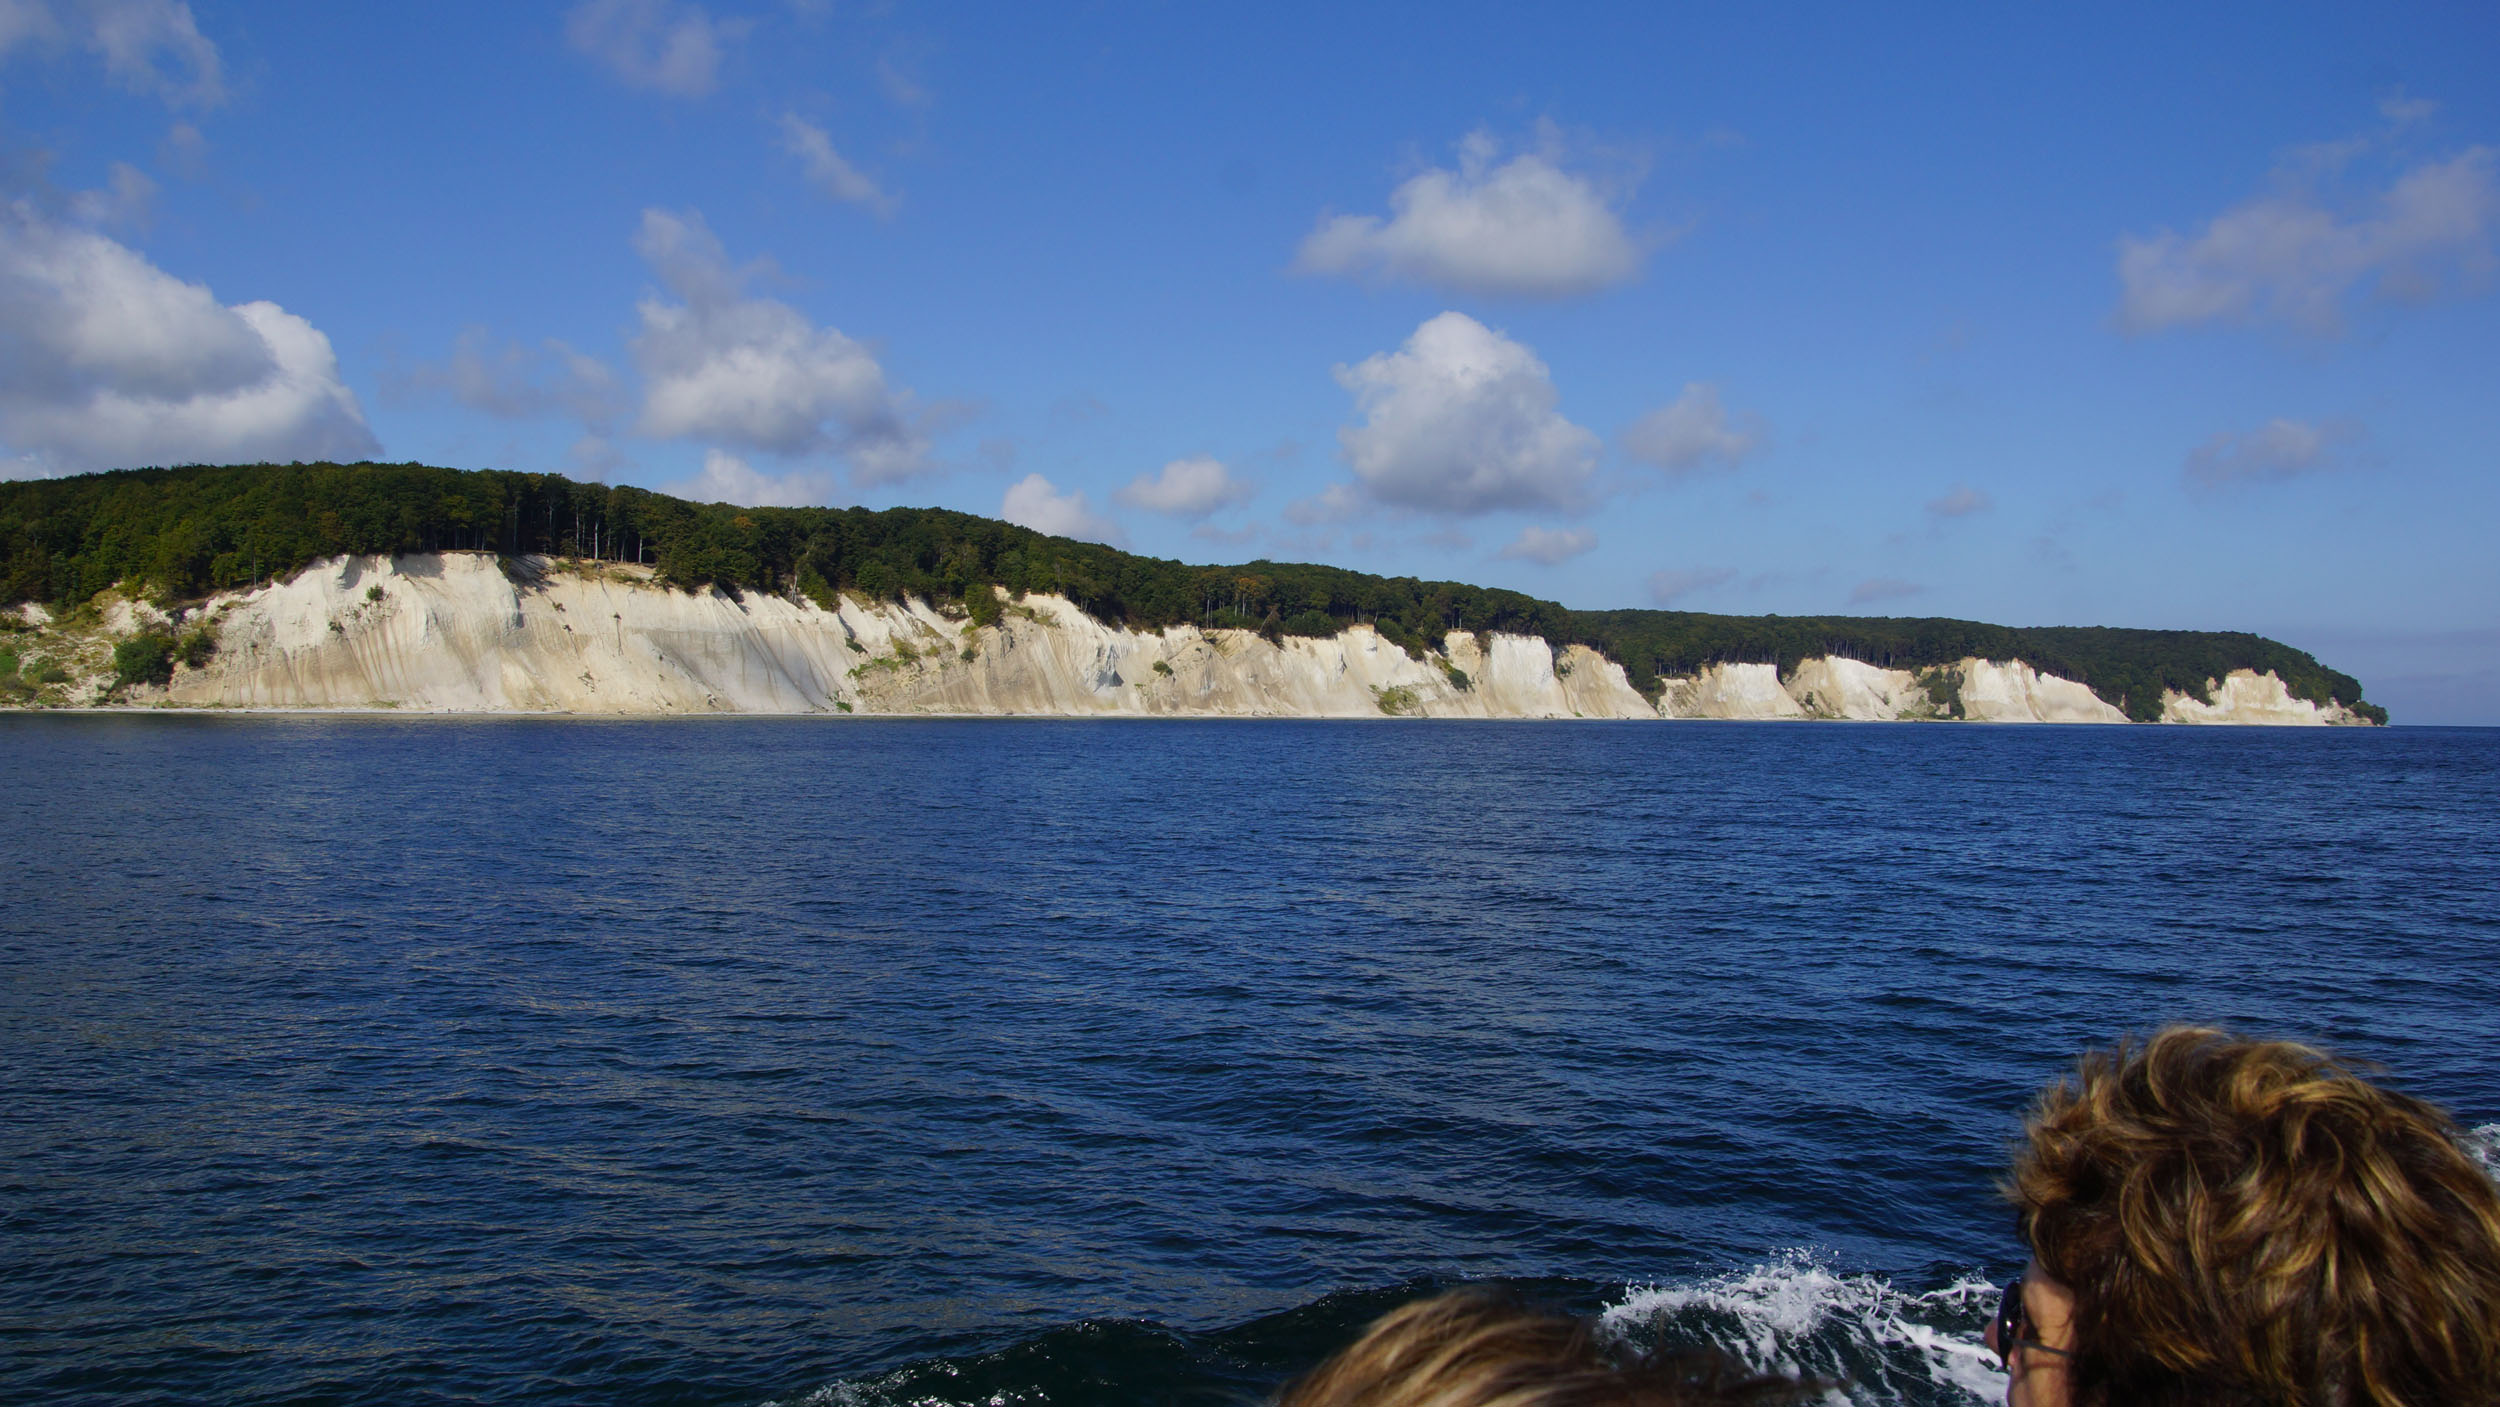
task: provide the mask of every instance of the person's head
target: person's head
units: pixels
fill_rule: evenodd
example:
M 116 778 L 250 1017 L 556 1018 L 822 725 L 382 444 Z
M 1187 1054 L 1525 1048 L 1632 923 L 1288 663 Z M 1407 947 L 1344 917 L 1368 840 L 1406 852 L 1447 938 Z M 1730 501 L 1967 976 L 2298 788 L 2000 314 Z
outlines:
M 1702 1407 L 1706 1404 L 1769 1404 L 1805 1401 L 1815 1389 L 1796 1380 L 1748 1375 L 1718 1355 L 1664 1356 L 1610 1353 L 1585 1321 L 1528 1309 L 1506 1297 L 1481 1290 L 1460 1290 L 1403 1306 L 1377 1320 L 1359 1340 L 1283 1390 L 1276 1407 Z
M 2216 1030 L 2173 1027 L 2139 1046 L 2086 1054 L 2075 1078 L 2048 1088 L 2032 1110 L 2007 1190 L 2033 1258 L 2017 1305 L 2025 1347 L 2013 1349 L 2009 1400 L 2021 1407 L 2194 1404 L 2336 1407 L 2500 1403 L 2500 1191 L 2460 1145 L 2452 1122 L 2429 1104 L 2375 1087 L 2320 1052 L 2295 1044 L 2237 1039 Z

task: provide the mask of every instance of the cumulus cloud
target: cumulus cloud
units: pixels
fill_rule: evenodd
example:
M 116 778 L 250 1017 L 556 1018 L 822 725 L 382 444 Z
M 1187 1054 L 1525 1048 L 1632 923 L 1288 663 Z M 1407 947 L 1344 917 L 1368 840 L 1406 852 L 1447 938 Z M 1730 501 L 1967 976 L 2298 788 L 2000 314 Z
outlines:
M 185 121 L 172 124 L 158 146 L 159 162 L 183 179 L 197 180 L 205 173 L 209 144 L 196 126 Z
M 95 231 L 56 223 L 20 204 L 0 213 L 0 439 L 42 472 L 69 472 L 147 464 L 367 458 L 379 450 L 354 395 L 342 384 L 331 344 L 312 324 L 269 301 L 222 306 L 206 287 L 167 275 L 135 251 Z
M 849 462 L 855 484 L 890 483 L 928 468 L 929 435 L 910 392 L 889 388 L 883 369 L 867 347 L 834 329 L 816 327 L 790 305 L 746 293 L 750 271 L 733 267 L 700 215 L 647 210 L 635 244 L 673 300 L 656 294 L 641 299 L 632 351 L 646 386 L 639 426 L 645 433 L 663 438 L 691 438 L 789 457 L 833 451 Z
M 1928 502 L 1926 508 L 1929 514 L 1939 520 L 1964 517 L 1993 508 L 1993 498 L 1985 492 L 1964 484 L 1957 484 L 1945 494 Z
M 1468 293 L 1554 298 L 1588 293 L 1629 279 L 1639 272 L 1645 252 L 1626 232 L 1613 199 L 1592 179 L 1563 170 L 1550 137 L 1543 150 L 1522 152 L 1503 162 L 1501 143 L 1479 131 L 1459 144 L 1459 169 L 1433 168 L 1408 179 L 1390 195 L 1391 216 L 1324 215 L 1298 250 L 1295 268 L 1300 272 L 1345 275 L 1373 274 Z
M 144 173 L 126 163 L 116 162 L 111 165 L 107 184 L 102 188 L 76 192 L 69 202 L 70 213 L 81 221 L 92 224 L 145 226 L 149 221 L 159 186 Z
M 1760 445 L 1765 435 L 1758 418 L 1748 415 L 1730 416 L 1715 384 L 1688 382 L 1674 402 L 1646 413 L 1622 434 L 1621 445 L 1626 456 L 1678 476 L 1702 472 L 1711 468 L 1735 468 Z
M 660 492 L 698 502 L 723 502 L 743 506 L 815 506 L 830 502 L 835 488 L 831 476 L 823 471 L 801 468 L 777 475 L 760 472 L 736 456 L 714 449 L 707 450 L 701 470 L 694 477 L 664 485 Z
M 1717 588 L 1735 580 L 1737 572 L 1730 568 L 1696 568 L 1692 569 L 1667 569 L 1653 572 L 1646 583 L 1653 601 L 1662 607 L 1671 605 L 1686 596 Z
M 1256 487 L 1235 477 L 1222 462 L 1206 455 L 1170 461 L 1153 474 L 1141 474 L 1113 495 L 1121 503 L 1156 513 L 1195 519 L 1247 502 L 1256 492 Z
M 2360 438 L 2360 428 L 2345 422 L 2304 422 L 2278 418 L 2244 434 L 2220 433 L 2193 450 L 2186 459 L 2183 476 L 2192 484 L 2209 489 L 2238 484 L 2284 480 L 2337 467 L 2341 461 L 2341 449 Z
M 1898 578 L 1880 577 L 1863 581 L 1853 588 L 1848 599 L 1852 606 L 1913 596 L 1921 593 L 1926 589 L 1920 584 Z
M 1527 524 L 1515 540 L 1497 554 L 1501 559 L 1529 561 L 1548 566 L 1556 565 L 1592 550 L 1598 544 L 1594 532 L 1584 529 L 1553 529 Z
M 170 104 L 214 107 L 225 99 L 221 57 L 215 46 L 200 33 L 189 5 L 178 0 L 81 0 L 72 7 L 88 46 L 103 59 L 107 73 L 132 91 L 153 94 Z
M 2414 300 L 2486 283 L 2494 267 L 2493 236 L 2500 223 L 2500 151 L 2481 146 L 2405 169 L 2383 188 L 2360 195 L 2336 192 L 2330 178 L 2374 143 L 2358 140 L 2308 151 L 2276 175 L 2278 190 L 2217 215 L 2192 236 L 2170 231 L 2119 240 L 2120 324 L 2137 333 L 2209 323 L 2277 323 L 2324 335 L 2339 330 L 2347 301 L 2360 293 Z
M 1355 475 L 1372 498 L 1386 504 L 1458 515 L 1508 509 L 1573 509 L 1585 503 L 1600 444 L 1595 434 L 1561 416 L 1548 369 L 1528 348 L 1454 310 L 1425 321 L 1399 350 L 1335 369 L 1336 379 L 1354 396 L 1365 423 L 1340 428 L 1340 445 Z
M 171 106 L 215 107 L 226 99 L 221 56 L 215 45 L 200 34 L 189 4 L 171 0 L 0 0 L 0 56 L 21 45 L 56 46 L 71 42 L 100 58 L 108 76 L 126 89 L 158 97 Z
M 1351 485 L 1338 483 L 1326 486 L 1320 493 L 1290 502 L 1282 512 L 1288 522 L 1300 527 L 1314 527 L 1346 522 L 1360 515 L 1365 507 L 1360 492 Z
M 486 329 L 472 326 L 459 336 L 449 359 L 418 365 L 385 390 L 442 392 L 466 407 L 500 418 L 523 419 L 566 414 L 593 428 L 605 428 L 621 414 L 622 395 L 611 367 L 553 337 L 532 348 L 512 341 L 497 347 Z
M 739 25 L 715 21 L 701 6 L 662 0 L 585 0 L 566 15 L 566 40 L 577 51 L 602 64 L 628 86 L 680 97 L 700 97 L 716 87 L 724 42 L 736 36 Z
M 1003 497 L 999 515 L 1007 521 L 1049 535 L 1097 541 L 1117 545 L 1125 539 L 1119 525 L 1093 512 L 1082 490 L 1061 491 L 1042 475 L 1034 472 L 1010 487 Z
M 832 145 L 828 132 L 792 114 L 784 114 L 781 123 L 783 149 L 800 160 L 807 181 L 828 197 L 867 209 L 881 218 L 891 217 L 900 202 L 842 156 Z

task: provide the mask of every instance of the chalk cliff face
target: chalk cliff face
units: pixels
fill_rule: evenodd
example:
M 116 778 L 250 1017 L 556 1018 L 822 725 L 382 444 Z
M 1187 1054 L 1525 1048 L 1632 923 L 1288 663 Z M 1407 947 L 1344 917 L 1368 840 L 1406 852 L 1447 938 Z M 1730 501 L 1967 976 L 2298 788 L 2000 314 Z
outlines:
M 842 599 L 837 610 L 765 595 L 667 591 L 634 566 L 529 562 L 516 582 L 489 555 L 446 554 L 347 559 L 310 568 L 292 581 L 210 601 L 200 613 L 215 624 L 219 650 L 202 668 L 178 670 L 162 698 L 185 705 L 591 713 L 808 712 L 908 713 L 1517 717 L 1656 717 L 1617 666 L 1581 646 L 1555 652 L 1538 638 L 1450 636 L 1447 663 L 1417 661 L 1364 626 L 1327 640 L 1288 638 L 1279 647 L 1250 632 L 1178 628 L 1142 633 L 1103 625 L 1060 598 L 1035 596 L 1007 605 L 999 625 L 979 628 L 926 607 Z
M 1958 667 L 1964 716 L 1973 721 L 2002 722 L 2125 723 L 2123 712 L 2101 700 L 2081 683 L 2053 676 L 2043 676 L 2019 661 L 2001 663 L 1966 659 Z
M 1769 664 L 1718 664 L 1687 678 L 1669 681 L 1658 705 L 1662 716 L 1674 718 L 1802 718 L 1890 721 L 1957 719 L 2006 723 L 2126 723 L 2125 715 L 2079 682 L 2040 673 L 2023 662 L 1970 659 L 1923 671 L 1888 669 L 1843 657 L 1808 659 L 1783 680 Z M 2324 726 L 2368 723 L 2341 704 L 2318 705 L 2293 697 L 2278 675 L 2240 670 L 2207 685 L 2212 703 L 2174 691 L 2164 693 L 2162 723 Z
M 1803 661 L 1784 687 L 1804 717 L 1880 721 L 1936 718 L 1947 715 L 1916 676 L 1908 671 L 1887 669 L 1850 659 L 1828 657 Z M 1765 670 L 1770 667 L 1756 665 L 1749 668 Z
M 2164 693 L 2163 722 L 2197 724 L 2255 724 L 2285 726 L 2357 725 L 2367 723 L 2338 702 L 2322 706 L 2292 696 L 2284 682 L 2270 671 L 2262 675 L 2242 669 L 2219 681 L 2208 681 L 2212 704 L 2171 690 Z
M 1732 719 L 1804 718 L 1800 704 L 1783 688 L 1774 665 L 1753 663 L 1714 664 L 1692 676 L 1668 680 L 1661 692 L 1658 711 L 1665 718 Z
M 1101 624 L 1062 598 L 1035 595 L 1003 604 L 999 623 L 985 627 L 926 605 L 841 599 L 834 609 L 775 596 L 667 590 L 640 567 L 531 559 L 506 567 L 487 554 L 456 553 L 336 559 L 281 582 L 216 598 L 184 614 L 181 631 L 208 623 L 218 649 L 200 668 L 180 667 L 167 687 L 126 691 L 126 702 L 215 707 L 372 708 L 459 712 L 549 711 L 588 714 L 815 713 L 1381 717 L 1969 720 L 2004 722 L 2124 722 L 2122 715 L 2077 682 L 2040 674 L 2021 662 L 1968 661 L 1913 673 L 1840 658 L 1807 659 L 1784 679 L 1772 664 L 1728 663 L 1665 682 L 1655 709 L 1629 684 L 1621 667 L 1581 645 L 1556 649 L 1533 636 L 1449 634 L 1440 656 L 1417 660 L 1364 625 L 1323 640 L 1181 626 L 1142 632 Z M 2240 672 L 2212 687 L 2213 704 L 2173 693 L 2164 701 L 2167 722 L 2356 723 L 2349 712 L 2292 699 L 2278 678 Z M 111 638 L 168 624 L 151 606 L 114 602 L 102 614 L 102 635 L 56 652 L 102 670 Z

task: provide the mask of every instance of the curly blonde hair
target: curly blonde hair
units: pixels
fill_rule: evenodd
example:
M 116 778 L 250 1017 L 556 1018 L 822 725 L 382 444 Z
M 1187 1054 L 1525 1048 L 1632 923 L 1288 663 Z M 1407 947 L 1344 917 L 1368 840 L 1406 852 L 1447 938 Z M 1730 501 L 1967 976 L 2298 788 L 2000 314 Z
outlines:
M 1668 1356 L 1611 1354 L 1585 1321 L 1532 1310 L 1499 1293 L 1470 1288 L 1411 1303 L 1378 1319 L 1358 1341 L 1283 1390 L 1276 1407 L 1707 1407 L 1711 1404 L 1783 1404 L 1805 1401 L 1818 1386 L 1791 1379 L 1752 1375 L 1715 1353 Z
M 2076 1340 L 2069 1381 L 2077 1404 L 2229 1404 L 2240 1407 L 2406 1407 L 2500 1403 L 2500 1191 L 2462 1147 L 2449 1117 L 2424 1102 L 2376 1087 L 2321 1052 L 2296 1044 L 2238 1039 L 2218 1030 L 2182 1027 L 2082 1058 L 2075 1078 L 2044 1090 L 2033 1110 L 2006 1190 L 2039 1267 L 2074 1294 Z

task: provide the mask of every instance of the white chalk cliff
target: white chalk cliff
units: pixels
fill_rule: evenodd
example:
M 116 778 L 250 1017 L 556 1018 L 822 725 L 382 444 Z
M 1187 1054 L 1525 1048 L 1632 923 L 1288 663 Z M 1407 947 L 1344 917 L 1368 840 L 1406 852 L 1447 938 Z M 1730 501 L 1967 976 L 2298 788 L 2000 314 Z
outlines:
M 2122 715 L 2078 682 L 2040 674 L 2021 662 L 1969 661 L 1914 673 L 1841 658 L 1809 659 L 1784 679 L 1771 664 L 1721 664 L 1666 683 L 1655 708 L 1630 685 L 1621 667 L 1582 645 L 1556 649 L 1535 636 L 1448 634 L 1443 655 L 1417 660 L 1364 625 L 1323 640 L 1181 626 L 1141 631 L 1106 625 L 1057 596 L 1005 602 L 997 625 L 976 626 L 958 612 L 844 596 L 832 610 L 800 598 L 663 588 L 641 567 L 530 558 L 507 570 L 492 554 L 446 553 L 331 559 L 282 582 L 218 596 L 183 613 L 180 628 L 210 627 L 218 649 L 201 667 L 178 667 L 169 686 L 124 691 L 124 702 L 201 707 L 609 714 L 770 713 L 1369 717 L 1803 719 L 2124 722 Z M 2322 708 L 2292 697 L 2277 676 L 2240 671 L 2214 685 L 2211 703 L 2174 694 L 2165 698 L 2165 722 L 2311 724 L 2360 721 L 2339 705 Z M 149 607 L 107 610 L 105 632 L 124 636 L 164 617 Z

